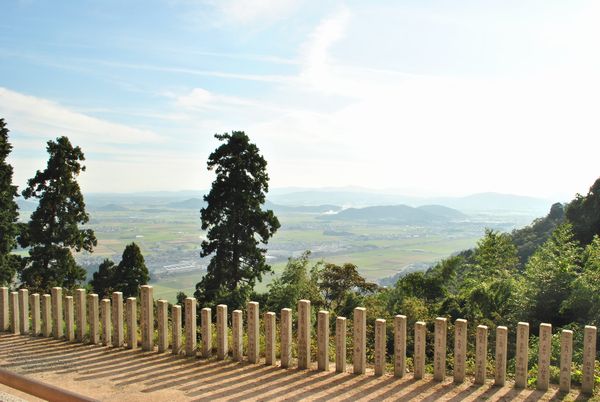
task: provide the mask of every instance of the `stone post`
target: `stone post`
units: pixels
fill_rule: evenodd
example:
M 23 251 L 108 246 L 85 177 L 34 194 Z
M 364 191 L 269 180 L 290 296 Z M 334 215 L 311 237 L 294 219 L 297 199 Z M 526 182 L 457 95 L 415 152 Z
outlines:
M 306 369 L 310 368 L 311 360 L 310 346 L 311 340 L 311 303 L 307 300 L 300 300 L 298 303 L 298 326 L 297 330 L 298 362 L 298 369 Z
M 317 347 L 318 349 L 317 353 L 318 357 L 317 362 L 319 371 L 329 371 L 329 311 L 319 311 L 317 319 Z
M 86 289 L 76 289 L 75 303 L 76 325 L 76 340 L 80 342 L 84 341 L 87 332 L 86 307 Z
M 19 292 L 11 292 L 10 298 L 11 316 L 11 329 L 13 334 L 20 334 L 20 325 L 19 302 Z
M 50 337 L 52 332 L 51 308 L 51 295 L 47 294 L 43 294 L 41 299 L 42 329 L 42 335 L 45 337 Z
M 424 377 L 425 359 L 426 332 L 426 323 L 421 321 L 415 323 L 414 350 L 414 379 L 421 379 Z
M 550 371 L 551 345 L 552 333 L 552 324 L 542 323 L 539 328 L 539 344 L 538 365 L 537 388 L 539 390 L 545 391 L 549 389 Z
M 30 295 L 31 314 L 32 322 L 32 335 L 36 336 L 40 335 L 41 331 L 40 296 L 38 293 L 37 293 Z
M 596 352 L 596 348 L 597 328 L 594 326 L 590 326 L 586 325 L 584 329 L 583 365 L 583 372 L 582 385 L 581 389 L 584 394 L 590 395 L 593 393 L 594 385 L 594 372 Z
M 346 346 L 347 326 L 347 322 L 345 317 L 337 317 L 336 320 L 336 372 L 341 373 L 346 372 L 346 357 L 347 353 Z
M 182 330 L 182 309 L 180 305 L 173 305 L 172 308 L 172 353 L 176 355 L 180 353 L 182 345 L 182 336 L 181 338 Z
M 148 285 L 143 285 L 141 288 L 141 318 L 142 340 L 142 351 L 152 351 L 154 348 L 154 310 L 153 287 Z
M 406 370 L 406 349 L 407 327 L 407 318 L 403 315 L 396 315 L 394 318 L 394 375 L 400 378 L 404 377 Z
M 101 302 L 102 329 L 102 343 L 105 347 L 111 344 L 111 304 L 110 299 L 102 299 Z
M 447 336 L 447 318 L 439 317 L 435 319 L 434 352 L 434 381 L 444 381 L 446 373 Z
M 247 306 L 248 334 L 248 361 L 251 363 L 258 363 L 260 354 L 259 333 L 259 302 L 248 302 Z
M 51 289 L 52 299 L 52 308 L 53 330 L 53 335 L 55 339 L 60 339 L 63 335 L 63 327 L 64 323 L 63 316 L 63 306 L 62 287 L 54 287 Z
M 495 386 L 504 386 L 506 378 L 507 356 L 507 348 L 508 332 L 508 328 L 504 326 L 498 326 L 496 330 L 496 338 L 495 361 Z
M 524 322 L 519 322 L 517 328 L 517 337 L 515 371 L 515 387 L 520 388 L 525 388 L 527 385 L 528 370 L 529 328 L 529 324 Z
M 464 319 L 457 319 L 455 323 L 454 357 L 454 365 L 453 376 L 455 384 L 464 382 L 465 376 L 466 361 L 467 341 L 467 328 L 468 322 Z
M 217 305 L 217 324 L 216 322 L 217 330 L 217 356 L 219 360 L 224 360 L 228 354 L 228 336 L 227 313 L 227 305 L 223 304 Z
M 99 333 L 99 296 L 96 294 L 88 294 L 88 315 L 90 339 L 90 344 L 98 344 L 100 340 Z
M 124 336 L 123 313 L 123 292 L 113 292 L 112 297 L 112 315 L 113 337 L 113 347 L 122 347 L 124 343 Z
M 196 347 L 197 335 L 196 306 L 197 300 L 193 297 L 187 297 L 185 300 L 185 329 L 186 341 L 185 350 L 187 356 L 196 356 L 196 352 L 197 346 Z
M 65 307 L 66 339 L 71 342 L 75 340 L 74 312 L 74 300 L 72 296 L 65 296 Z
M 358 307 L 354 309 L 353 324 L 353 370 L 354 374 L 364 374 L 366 369 L 366 309 L 362 307 Z
M 573 342 L 573 331 L 569 330 L 561 330 L 561 336 L 560 373 L 560 391 L 566 393 L 570 392 L 571 388 L 571 374 L 572 358 L 573 348 L 572 349 Z
M 281 329 L 280 333 L 281 339 L 281 368 L 289 368 L 291 363 L 292 337 L 292 310 L 288 308 L 283 308 L 281 311 Z
M 0 287 L 0 331 L 5 332 L 9 330 L 10 325 L 9 302 L 9 291 L 8 287 Z
M 29 333 L 30 322 L 29 321 L 29 294 L 27 289 L 19 289 L 19 301 L 20 321 L 19 319 L 20 325 L 20 333 L 25 334 Z
M 167 351 L 169 345 L 168 338 L 168 302 L 165 300 L 158 300 L 157 303 L 158 332 L 158 352 L 161 353 Z
M 232 355 L 234 361 L 242 362 L 243 358 L 243 312 L 240 310 L 234 310 L 232 313 Z
M 268 312 L 264 314 L 265 336 L 265 364 L 270 366 L 275 364 L 276 360 L 275 343 L 276 345 L 276 316 L 274 312 Z
M 485 384 L 486 377 L 487 357 L 488 333 L 488 327 L 484 325 L 479 325 L 476 330 L 476 356 L 475 379 L 475 384 Z
M 126 301 L 126 309 L 127 331 L 127 347 L 132 350 L 138 348 L 137 319 L 137 299 L 134 297 L 129 297 Z
M 382 319 L 377 319 L 375 322 L 375 349 L 374 353 L 375 367 L 375 376 L 381 376 L 385 374 L 386 356 L 386 345 L 387 341 L 386 336 L 386 320 Z
M 207 358 L 211 357 L 212 345 L 212 314 L 210 308 L 203 308 L 201 311 L 201 336 L 202 340 L 201 347 L 201 353 L 202 357 Z

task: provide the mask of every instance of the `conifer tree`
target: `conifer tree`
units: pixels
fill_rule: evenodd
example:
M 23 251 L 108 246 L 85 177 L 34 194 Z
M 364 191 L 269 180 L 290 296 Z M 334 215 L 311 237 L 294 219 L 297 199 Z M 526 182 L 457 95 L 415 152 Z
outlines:
M 27 265 L 20 272 L 21 282 L 35 292 L 47 292 L 54 286 L 72 288 L 86 278 L 86 271 L 75 262 L 71 250 L 92 252 L 93 247 L 98 243 L 92 229 L 80 229 L 79 225 L 87 223 L 90 216 L 86 213 L 84 199 L 76 178 L 86 168 L 80 163 L 86 159 L 80 147 L 73 147 L 67 137 L 63 136 L 47 143 L 49 158 L 46 169 L 42 171 L 38 170 L 33 178 L 28 181 L 28 186 L 22 193 L 26 199 L 37 198 L 39 203 L 28 224 L 26 235 L 21 238 L 22 246 L 30 248 Z
M 8 134 L 9 132 L 3 119 L 0 119 L 0 285 L 6 286 L 12 283 L 20 261 L 19 257 L 10 253 L 17 245 L 16 239 L 18 234 L 18 207 L 15 199 L 18 195 L 16 186 L 12 185 L 13 167 L 5 161 L 12 150 L 12 146 L 8 140 Z
M 247 135 L 240 131 L 214 136 L 223 143 L 208 157 L 208 170 L 215 170 L 216 178 L 213 182 L 211 190 L 204 198 L 208 205 L 201 210 L 202 230 L 208 230 L 207 239 L 202 242 L 201 257 L 212 256 L 206 274 L 196 286 L 195 296 L 203 306 L 209 306 L 219 303 L 226 303 L 235 308 L 242 306 L 247 300 L 257 280 L 261 280 L 263 274 L 272 271 L 265 258 L 266 250 L 260 244 L 266 244 L 281 225 L 271 209 L 264 211 L 260 208 L 265 202 L 265 194 L 268 190 L 267 162 L 260 154 L 257 146 L 251 143 Z
M 139 247 L 136 243 L 130 243 L 124 250 L 121 261 L 115 269 L 115 289 L 123 292 L 124 297 L 138 296 L 140 286 L 147 284 L 150 278 L 147 267 L 146 267 L 144 258 Z
M 115 290 L 115 275 L 116 267 L 113 261 L 109 259 L 105 259 L 100 265 L 98 271 L 93 273 L 93 276 L 90 282 L 93 288 L 95 293 L 99 295 L 100 299 L 110 295 Z

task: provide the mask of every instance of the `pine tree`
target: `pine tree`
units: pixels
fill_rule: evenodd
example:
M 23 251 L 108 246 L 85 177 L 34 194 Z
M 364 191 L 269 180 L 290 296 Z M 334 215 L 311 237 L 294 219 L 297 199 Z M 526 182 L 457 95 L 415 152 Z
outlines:
M 20 264 L 20 257 L 10 254 L 17 244 L 16 240 L 18 233 L 18 207 L 15 199 L 18 195 L 16 186 L 12 185 L 13 167 L 5 161 L 12 150 L 12 146 L 8 140 L 8 135 L 9 131 L 6 127 L 4 120 L 0 118 L 0 285 L 5 286 L 10 285 L 13 281 L 17 269 Z
M 209 193 L 204 198 L 208 205 L 201 210 L 202 230 L 208 230 L 207 239 L 202 242 L 201 257 L 212 256 L 206 274 L 196 286 L 195 296 L 203 306 L 209 306 L 221 302 L 237 308 L 245 303 L 257 280 L 261 280 L 263 274 L 272 271 L 265 258 L 266 250 L 258 245 L 266 244 L 280 226 L 278 219 L 271 210 L 263 211 L 260 206 L 265 203 L 265 194 L 268 190 L 267 162 L 260 154 L 257 146 L 251 143 L 247 135 L 239 131 L 214 136 L 223 143 L 209 157 L 207 170 L 215 170 L 216 176 Z
M 97 243 L 96 237 L 91 229 L 80 229 L 78 225 L 87 223 L 90 216 L 86 213 L 83 196 L 76 178 L 86 168 L 80 162 L 85 160 L 84 154 L 79 147 L 73 147 L 67 137 L 61 137 L 54 141 L 48 141 L 47 148 L 49 159 L 45 170 L 36 172 L 35 176 L 28 181 L 28 186 L 22 193 L 26 199 L 37 198 L 39 203 L 28 224 L 26 235 L 21 238 L 22 246 L 30 247 L 28 263 L 20 272 L 21 282 L 35 292 L 47 292 L 54 286 L 72 288 L 86 278 L 86 271 L 75 262 L 71 250 L 79 251 L 84 250 L 90 252 Z

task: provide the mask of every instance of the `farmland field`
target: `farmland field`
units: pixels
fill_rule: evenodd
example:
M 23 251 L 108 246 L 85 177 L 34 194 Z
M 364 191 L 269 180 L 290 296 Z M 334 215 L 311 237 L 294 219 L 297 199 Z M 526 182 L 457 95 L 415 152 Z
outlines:
M 527 223 L 531 217 L 486 215 L 469 217 L 467 220 L 439 225 L 405 225 L 386 223 L 371 223 L 339 220 L 329 221 L 314 213 L 277 213 L 282 226 L 268 245 L 268 259 L 275 273 L 265 276 L 257 288 L 258 292 L 266 290 L 267 286 L 283 269 L 288 258 L 301 255 L 304 250 L 312 250 L 311 259 L 337 263 L 351 262 L 357 265 L 361 274 L 371 281 L 377 281 L 404 271 L 420 270 L 458 251 L 474 246 L 486 227 L 502 230 L 508 230 Z M 109 258 L 118 263 L 125 245 L 135 241 L 141 248 L 151 275 L 156 297 L 174 301 L 178 290 L 190 295 L 194 293 L 195 286 L 205 271 L 208 259 L 200 259 L 200 245 L 205 234 L 201 229 L 199 211 L 195 209 L 169 209 L 136 204 L 125 206 L 128 210 L 110 211 L 90 211 L 91 220 L 88 226 L 94 230 L 98 239 L 98 245 L 92 254 L 80 253 L 77 258 L 91 276 L 103 259 Z

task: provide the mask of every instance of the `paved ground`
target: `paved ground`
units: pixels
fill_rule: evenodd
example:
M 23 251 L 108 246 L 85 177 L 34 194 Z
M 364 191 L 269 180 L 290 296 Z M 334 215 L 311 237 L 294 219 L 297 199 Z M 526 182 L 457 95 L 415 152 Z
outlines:
M 459 386 L 453 385 L 450 378 L 440 384 L 428 378 L 416 382 L 410 374 L 401 380 L 391 376 L 375 377 L 370 373 L 359 375 L 348 373 L 337 374 L 333 372 L 302 371 L 227 361 L 193 359 L 171 355 L 68 343 L 47 338 L 36 338 L 3 334 L 0 338 L 0 366 L 54 385 L 107 401 L 177 401 L 250 400 L 273 401 L 277 400 L 354 401 L 381 400 L 422 401 L 433 401 L 444 400 L 453 402 L 482 400 L 497 401 L 511 401 L 588 400 L 575 390 L 566 395 L 560 394 L 555 387 L 545 393 L 529 389 L 516 390 L 510 386 L 500 388 L 492 386 L 491 379 L 486 385 L 477 386 L 468 381 Z M 3 392 L 32 400 L 21 393 L 0 386 L 0 401 Z

